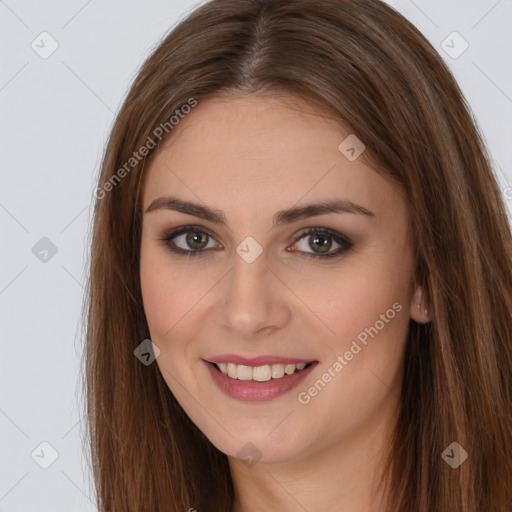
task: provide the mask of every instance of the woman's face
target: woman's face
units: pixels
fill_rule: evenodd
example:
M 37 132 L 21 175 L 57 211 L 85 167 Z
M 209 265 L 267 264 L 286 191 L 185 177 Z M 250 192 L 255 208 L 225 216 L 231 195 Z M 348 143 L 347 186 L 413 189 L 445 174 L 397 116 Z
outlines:
M 364 433 L 370 436 L 396 413 L 405 341 L 410 317 L 418 320 L 412 276 L 413 259 L 406 230 L 407 216 L 404 200 L 394 188 L 358 156 L 360 149 L 338 124 L 315 113 L 311 105 L 291 95 L 277 100 L 250 95 L 202 101 L 178 124 L 146 170 L 143 192 L 143 220 L 140 273 L 144 307 L 153 343 L 161 350 L 156 362 L 168 386 L 190 418 L 218 449 L 230 456 L 262 463 L 291 461 L 352 442 Z M 335 212 L 307 206 L 336 202 L 345 204 Z M 290 365 L 298 360 L 315 363 L 302 370 Z M 198 205 L 179 211 L 176 201 Z M 225 363 L 226 376 L 209 362 Z M 241 366 L 226 363 L 247 362 L 243 358 L 260 358 Z M 172 253 L 173 245 L 187 254 Z

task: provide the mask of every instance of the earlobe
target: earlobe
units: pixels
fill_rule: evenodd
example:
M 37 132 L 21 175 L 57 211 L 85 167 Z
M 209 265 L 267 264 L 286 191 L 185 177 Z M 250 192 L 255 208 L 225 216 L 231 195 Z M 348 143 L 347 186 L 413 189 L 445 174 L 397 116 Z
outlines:
M 418 285 L 411 299 L 410 310 L 410 315 L 412 319 L 418 323 L 428 323 L 430 319 L 429 311 L 426 297 L 422 287 Z

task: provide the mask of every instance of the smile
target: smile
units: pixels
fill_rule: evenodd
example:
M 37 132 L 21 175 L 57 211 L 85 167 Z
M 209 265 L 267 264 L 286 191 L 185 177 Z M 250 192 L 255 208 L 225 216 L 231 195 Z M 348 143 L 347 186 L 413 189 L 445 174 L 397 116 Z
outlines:
M 203 360 L 213 381 L 224 394 L 232 398 L 246 402 L 261 402 L 271 400 L 286 393 L 299 385 L 313 370 L 320 363 L 316 361 L 307 363 L 278 363 L 259 366 L 252 366 L 223 362 L 216 363 L 209 361 Z

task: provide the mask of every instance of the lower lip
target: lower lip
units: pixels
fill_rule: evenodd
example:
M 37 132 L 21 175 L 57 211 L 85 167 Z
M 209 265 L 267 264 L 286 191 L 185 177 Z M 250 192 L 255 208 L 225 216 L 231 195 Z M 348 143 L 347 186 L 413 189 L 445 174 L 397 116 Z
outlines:
M 248 381 L 230 378 L 214 367 L 214 365 L 205 361 L 213 380 L 223 392 L 233 398 L 249 402 L 262 402 L 270 400 L 282 395 L 299 385 L 310 373 L 318 363 L 314 362 L 309 367 L 290 375 L 286 375 L 279 379 L 272 379 L 262 382 L 252 380 Z

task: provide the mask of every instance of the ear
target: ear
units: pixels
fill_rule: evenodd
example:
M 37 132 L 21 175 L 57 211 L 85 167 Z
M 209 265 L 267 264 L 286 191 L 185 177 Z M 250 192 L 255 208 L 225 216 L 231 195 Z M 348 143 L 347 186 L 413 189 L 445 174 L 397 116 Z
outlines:
M 424 324 L 430 322 L 429 306 L 427 298 L 423 288 L 418 284 L 415 288 L 411 298 L 410 309 L 410 317 L 418 323 Z

